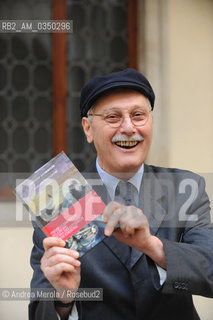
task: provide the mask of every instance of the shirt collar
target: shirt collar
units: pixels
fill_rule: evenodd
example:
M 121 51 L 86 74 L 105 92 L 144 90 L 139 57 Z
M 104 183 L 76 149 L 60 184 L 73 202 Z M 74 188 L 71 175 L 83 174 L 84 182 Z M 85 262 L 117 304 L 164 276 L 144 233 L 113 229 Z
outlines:
M 103 170 L 100 166 L 98 162 L 98 157 L 96 160 L 96 167 L 99 175 L 103 183 L 106 187 L 111 199 L 113 200 L 115 195 L 115 190 L 120 179 L 116 177 L 111 175 Z M 139 194 L 141 184 L 144 170 L 144 165 L 143 163 L 135 175 L 128 180 L 130 182 L 135 186 Z

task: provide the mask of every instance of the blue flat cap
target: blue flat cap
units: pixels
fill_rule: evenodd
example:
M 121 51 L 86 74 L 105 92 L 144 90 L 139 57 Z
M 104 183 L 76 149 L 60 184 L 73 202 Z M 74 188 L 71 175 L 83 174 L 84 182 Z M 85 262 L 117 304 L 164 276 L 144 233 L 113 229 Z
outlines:
M 118 72 L 111 73 L 105 76 L 96 76 L 86 83 L 83 87 L 81 93 L 80 105 L 81 117 L 87 116 L 88 111 L 99 97 L 111 90 L 118 88 L 128 88 L 133 89 L 141 93 L 149 99 L 152 110 L 154 107 L 155 95 L 153 90 L 149 82 L 144 75 L 137 71 L 129 68 L 122 71 Z

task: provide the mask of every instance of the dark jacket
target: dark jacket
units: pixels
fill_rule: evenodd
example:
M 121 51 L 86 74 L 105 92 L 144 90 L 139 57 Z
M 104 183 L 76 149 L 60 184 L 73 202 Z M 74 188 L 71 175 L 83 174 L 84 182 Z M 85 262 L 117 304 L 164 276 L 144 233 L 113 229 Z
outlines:
M 150 258 L 133 248 L 130 256 L 128 246 L 118 241 L 112 236 L 105 239 L 81 258 L 81 288 L 103 288 L 103 302 L 84 301 L 76 302 L 79 314 L 79 319 L 100 320 L 124 320 L 144 319 L 149 320 L 192 320 L 199 319 L 192 301 L 192 293 L 209 297 L 213 297 L 213 231 L 210 219 L 209 201 L 205 191 L 205 183 L 202 177 L 187 171 L 149 166 L 145 165 L 145 169 L 140 192 L 140 207 L 149 220 L 151 232 L 162 240 L 165 249 L 167 269 L 167 279 L 163 286 L 160 286 L 159 277 L 155 264 Z M 42 240 L 44 236 L 40 230 L 36 228 L 33 236 L 34 244 L 31 257 L 31 264 L 34 270 L 31 286 L 35 288 L 50 286 L 40 269 L 40 260 L 43 254 Z M 29 305 L 29 314 L 30 320 L 57 320 L 53 302 L 35 301 Z M 99 186 L 96 190 L 106 202 L 106 191 L 104 186 Z

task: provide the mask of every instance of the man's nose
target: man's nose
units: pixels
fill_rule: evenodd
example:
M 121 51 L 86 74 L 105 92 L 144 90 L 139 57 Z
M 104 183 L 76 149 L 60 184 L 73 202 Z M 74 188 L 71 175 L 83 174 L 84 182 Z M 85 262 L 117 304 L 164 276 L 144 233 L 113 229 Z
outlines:
M 120 131 L 121 133 L 125 133 L 129 135 L 131 135 L 136 132 L 136 128 L 132 122 L 131 118 L 129 117 L 131 116 L 126 116 L 123 120 L 122 125 L 121 123 Z

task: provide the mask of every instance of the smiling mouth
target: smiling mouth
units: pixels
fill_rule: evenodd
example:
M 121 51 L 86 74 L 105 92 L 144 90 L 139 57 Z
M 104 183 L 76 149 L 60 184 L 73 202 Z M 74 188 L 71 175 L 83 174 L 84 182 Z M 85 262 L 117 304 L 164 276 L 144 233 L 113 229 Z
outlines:
M 119 147 L 127 149 L 135 148 L 134 147 L 139 144 L 139 141 L 118 141 L 114 143 Z

